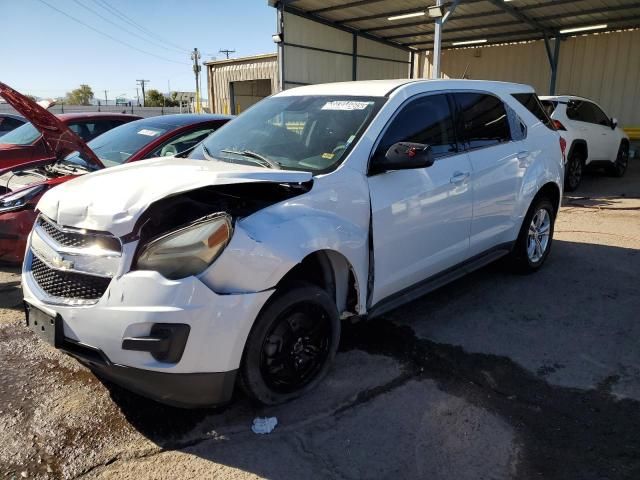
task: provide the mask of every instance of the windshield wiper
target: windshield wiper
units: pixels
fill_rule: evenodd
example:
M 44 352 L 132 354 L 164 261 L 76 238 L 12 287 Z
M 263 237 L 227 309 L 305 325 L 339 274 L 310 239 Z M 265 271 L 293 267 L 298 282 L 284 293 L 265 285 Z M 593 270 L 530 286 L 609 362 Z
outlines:
M 224 149 L 219 152 L 234 154 L 242 156 L 248 158 L 258 160 L 260 164 L 269 168 L 276 169 L 281 169 L 281 165 L 277 162 L 267 157 L 255 152 L 248 150 L 238 151 L 232 150 Z

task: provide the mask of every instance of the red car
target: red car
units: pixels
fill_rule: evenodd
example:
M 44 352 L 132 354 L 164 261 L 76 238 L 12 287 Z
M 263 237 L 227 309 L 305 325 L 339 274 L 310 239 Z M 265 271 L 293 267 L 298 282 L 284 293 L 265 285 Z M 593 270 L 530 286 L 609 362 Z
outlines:
M 55 152 L 51 149 L 41 133 L 42 128 L 47 128 L 51 125 L 40 123 L 42 119 L 35 117 L 35 121 L 28 122 L 0 137 L 0 170 L 30 162 L 55 158 Z M 88 112 L 86 113 L 72 113 L 56 115 L 56 118 L 70 130 L 87 142 L 113 128 L 141 118 L 137 116 L 115 113 L 106 113 Z M 25 113 L 25 117 L 30 117 Z
M 220 115 L 200 115 L 182 114 L 161 116 L 137 120 L 115 128 L 86 143 L 57 117 L 4 84 L 0 83 L 0 95 L 38 128 L 42 135 L 43 142 L 53 154 L 47 158 L 18 165 L 10 168 L 0 169 L 0 263 L 16 264 L 22 261 L 28 237 L 36 217 L 35 206 L 45 191 L 76 176 L 105 168 L 143 159 L 164 156 L 182 156 L 187 154 L 202 140 L 233 117 Z

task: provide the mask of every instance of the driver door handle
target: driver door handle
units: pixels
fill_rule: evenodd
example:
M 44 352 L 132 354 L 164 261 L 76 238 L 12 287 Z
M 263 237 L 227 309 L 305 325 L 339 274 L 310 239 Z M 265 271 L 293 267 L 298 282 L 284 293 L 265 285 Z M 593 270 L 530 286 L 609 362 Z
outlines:
M 463 182 L 468 178 L 470 177 L 470 172 L 464 172 L 456 171 L 450 179 L 450 183 L 455 184 L 459 184 Z

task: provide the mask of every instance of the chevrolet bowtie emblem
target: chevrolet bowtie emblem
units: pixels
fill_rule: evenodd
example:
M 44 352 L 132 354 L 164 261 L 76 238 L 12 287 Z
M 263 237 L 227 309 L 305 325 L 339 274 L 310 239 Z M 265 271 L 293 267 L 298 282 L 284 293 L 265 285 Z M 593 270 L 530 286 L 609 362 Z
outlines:
M 74 267 L 74 263 L 70 260 L 66 260 L 62 257 L 60 256 L 56 256 L 51 259 L 51 263 L 54 268 L 56 268 L 64 270 L 69 270 L 73 268 Z

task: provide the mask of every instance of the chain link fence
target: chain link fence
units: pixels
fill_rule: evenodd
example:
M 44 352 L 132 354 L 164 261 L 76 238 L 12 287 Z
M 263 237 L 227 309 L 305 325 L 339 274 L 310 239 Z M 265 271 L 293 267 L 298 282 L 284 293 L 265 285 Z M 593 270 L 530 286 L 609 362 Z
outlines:
M 87 106 L 75 105 L 57 104 L 47 109 L 54 114 L 69 113 L 100 112 L 115 113 L 124 113 L 137 115 L 143 117 L 150 117 L 162 115 L 184 113 L 191 113 L 192 109 L 188 106 L 178 107 L 149 107 L 122 105 L 93 105 Z M 9 104 L 4 103 L 0 103 L 0 113 L 5 113 L 18 114 Z

